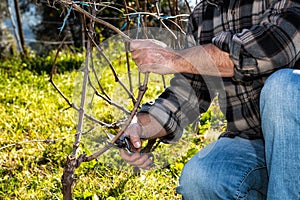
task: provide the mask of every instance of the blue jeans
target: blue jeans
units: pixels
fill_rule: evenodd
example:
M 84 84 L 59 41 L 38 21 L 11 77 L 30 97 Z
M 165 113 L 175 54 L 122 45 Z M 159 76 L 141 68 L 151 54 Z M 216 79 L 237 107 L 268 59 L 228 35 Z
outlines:
M 181 194 L 185 200 L 191 199 L 196 200 L 230 200 L 234 199 L 245 200 L 300 200 L 300 70 L 284 69 L 276 72 L 271 75 L 266 82 L 261 94 L 260 107 L 264 139 L 249 140 L 238 137 L 232 138 L 221 138 L 214 142 L 208 145 L 198 153 L 185 165 L 180 178 L 180 184 L 177 188 L 177 192 Z

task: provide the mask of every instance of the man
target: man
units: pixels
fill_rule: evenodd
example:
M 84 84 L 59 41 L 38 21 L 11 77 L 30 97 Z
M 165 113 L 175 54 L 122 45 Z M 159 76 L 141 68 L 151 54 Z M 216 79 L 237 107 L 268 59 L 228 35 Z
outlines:
M 131 42 L 132 56 L 141 72 L 152 72 L 162 74 L 174 73 L 175 77 L 171 81 L 171 85 L 153 102 L 145 104 L 137 115 L 137 122 L 130 125 L 124 134 L 129 136 L 136 149 L 141 147 L 141 138 L 162 138 L 166 142 L 173 142 L 179 139 L 185 126 L 196 120 L 199 115 L 207 110 L 213 98 L 218 97 L 220 107 L 227 120 L 227 131 L 221 134 L 218 140 L 208 145 L 192 158 L 184 167 L 177 190 L 186 199 L 221 200 L 230 199 L 242 199 L 255 200 L 259 199 L 278 200 L 293 200 L 300 199 L 300 163 L 300 69 L 300 52 L 300 4 L 298 0 L 201 0 L 190 16 L 187 37 L 187 49 L 176 51 L 168 48 L 156 41 L 150 40 L 135 40 Z M 121 150 L 122 158 L 133 165 L 150 170 L 151 162 L 147 155 L 136 153 L 130 155 Z

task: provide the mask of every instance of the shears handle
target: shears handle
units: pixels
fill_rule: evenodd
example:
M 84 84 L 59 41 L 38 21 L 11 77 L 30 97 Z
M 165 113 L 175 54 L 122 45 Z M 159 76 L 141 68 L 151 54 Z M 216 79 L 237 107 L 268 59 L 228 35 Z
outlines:
M 128 136 L 122 135 L 115 143 L 118 148 L 121 148 L 126 150 L 130 153 L 133 153 L 137 151 L 137 150 L 134 146 L 130 140 L 130 138 Z
M 131 139 L 127 136 L 123 135 L 114 143 L 116 144 L 118 148 L 122 148 L 126 150 L 130 153 L 133 153 L 137 151 L 138 149 L 134 147 L 134 146 L 130 140 Z M 156 139 L 150 139 L 147 144 L 141 151 L 141 153 L 149 153 L 153 151 L 152 147 L 153 147 L 156 142 Z

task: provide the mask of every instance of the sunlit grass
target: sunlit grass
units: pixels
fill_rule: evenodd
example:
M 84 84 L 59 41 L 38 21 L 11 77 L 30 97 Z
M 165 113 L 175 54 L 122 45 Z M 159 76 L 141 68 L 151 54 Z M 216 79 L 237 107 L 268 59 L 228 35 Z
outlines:
M 49 82 L 49 75 L 42 73 L 38 74 L 27 70 L 10 70 L 4 67 L 0 72 L 0 129 L 1 133 L 0 140 L 0 199 L 62 199 L 61 177 L 66 157 L 71 151 L 76 131 L 76 125 L 77 117 L 75 112 L 55 90 Z M 118 166 L 106 163 L 101 159 L 82 164 L 76 171 L 76 185 L 74 189 L 74 198 L 79 199 L 134 199 L 180 199 L 180 196 L 175 193 L 175 189 L 178 183 L 178 178 L 185 162 L 195 153 L 205 145 L 205 132 L 211 129 L 211 124 L 219 120 L 223 120 L 223 116 L 219 113 L 210 112 L 203 117 L 202 128 L 195 136 L 189 127 L 187 136 L 189 142 L 183 154 L 178 154 L 178 158 L 174 156 L 166 166 L 148 171 L 143 171 L 138 175 L 134 175 L 131 168 L 127 166 Z M 79 87 L 75 81 L 78 77 L 78 72 L 73 71 L 55 75 L 54 80 L 65 95 L 75 102 L 74 91 Z M 111 75 L 106 75 L 102 80 L 103 85 L 110 95 L 116 97 L 117 101 L 128 109 L 132 108 L 131 102 L 126 94 L 119 87 Z M 99 98 L 92 109 L 94 114 L 97 118 L 111 122 L 118 120 L 116 113 L 120 112 Z M 160 76 L 151 75 L 147 94 L 144 101 L 153 99 L 159 95 L 163 89 Z M 98 136 L 105 136 L 103 130 L 97 129 L 97 135 L 83 136 L 80 153 L 93 153 Z M 126 71 L 118 68 L 118 75 L 123 78 L 126 85 Z M 106 154 L 112 164 L 113 163 L 116 150 Z M 133 91 L 136 95 L 138 89 L 135 84 Z M 133 74 L 136 83 L 138 74 Z M 15 62 L 15 64 L 22 64 L 22 62 Z M 180 150 L 180 146 L 174 146 Z M 126 116 L 122 113 L 121 117 Z

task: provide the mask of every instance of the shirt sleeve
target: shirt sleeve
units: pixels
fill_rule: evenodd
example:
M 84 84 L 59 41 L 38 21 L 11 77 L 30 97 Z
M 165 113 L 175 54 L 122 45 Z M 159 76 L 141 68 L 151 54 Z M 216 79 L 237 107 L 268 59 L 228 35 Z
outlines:
M 229 53 L 235 65 L 235 80 L 250 80 L 254 77 L 274 72 L 276 69 L 287 67 L 292 68 L 296 68 L 295 64 L 299 58 L 300 42 L 300 5 L 298 0 L 291 1 L 283 0 L 281 1 L 275 1 L 266 11 L 263 18 L 259 24 L 255 25 L 248 29 L 245 29 L 240 33 L 235 34 L 231 31 L 227 31 L 223 32 L 213 39 L 213 43 L 220 48 Z
M 202 113 L 206 111 L 210 105 L 213 95 L 209 93 L 206 84 L 204 84 L 204 78 L 198 75 L 186 74 L 175 74 L 174 78 L 171 80 L 170 85 L 154 102 L 149 102 L 143 105 L 139 112 L 148 113 L 156 119 L 169 134 L 161 140 L 166 143 L 172 143 L 178 141 L 182 134 L 185 127 L 189 124 L 196 120 L 200 115 Z

